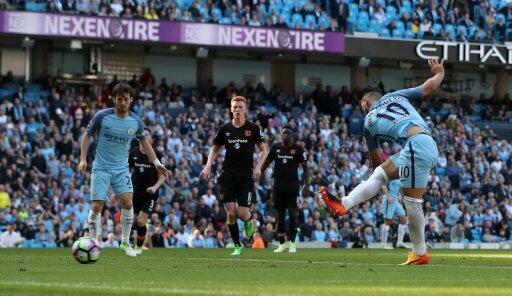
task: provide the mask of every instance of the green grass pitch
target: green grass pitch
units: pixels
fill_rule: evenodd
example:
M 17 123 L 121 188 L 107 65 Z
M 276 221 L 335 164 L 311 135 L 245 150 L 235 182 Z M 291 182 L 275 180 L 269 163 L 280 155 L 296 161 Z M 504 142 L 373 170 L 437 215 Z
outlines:
M 439 250 L 431 251 L 432 260 L 428 266 L 398 266 L 406 257 L 407 250 L 300 250 L 295 254 L 275 254 L 270 250 L 247 250 L 242 257 L 234 258 L 228 255 L 232 250 L 184 250 L 152 249 L 135 258 L 128 257 L 118 250 L 104 250 L 99 261 L 93 264 L 81 265 L 74 261 L 69 250 L 53 250 L 1 249 L 0 254 L 0 295 L 223 295 L 422 295 L 512 295 L 512 251 L 457 251 Z

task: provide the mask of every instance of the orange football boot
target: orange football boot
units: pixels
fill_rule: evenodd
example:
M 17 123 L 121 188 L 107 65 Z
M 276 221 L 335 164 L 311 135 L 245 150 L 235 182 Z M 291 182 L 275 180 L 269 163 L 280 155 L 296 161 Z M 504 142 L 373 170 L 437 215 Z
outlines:
M 326 188 L 322 186 L 319 190 L 321 196 L 324 202 L 330 209 L 335 215 L 342 216 L 347 212 L 346 208 L 342 205 L 341 199 L 329 192 Z
M 414 252 L 409 252 L 408 255 L 407 261 L 401 264 L 402 265 L 426 265 L 428 264 L 430 260 L 430 256 L 426 252 L 423 256 L 419 256 L 413 253 Z

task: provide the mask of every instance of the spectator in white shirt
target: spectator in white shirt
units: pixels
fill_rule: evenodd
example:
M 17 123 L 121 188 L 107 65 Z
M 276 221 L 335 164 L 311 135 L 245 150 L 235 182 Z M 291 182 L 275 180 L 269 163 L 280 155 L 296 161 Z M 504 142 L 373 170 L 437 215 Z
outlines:
M 119 248 L 119 244 L 115 239 L 115 237 L 113 233 L 109 233 L 107 239 L 107 241 L 103 242 L 103 248 Z
M 205 193 L 202 197 L 201 197 L 205 204 L 211 209 L 213 205 L 216 200 L 216 196 L 214 195 L 213 194 L 211 189 L 207 189 L 206 195 Z
M 12 224 L 8 225 L 5 232 L 0 235 L 0 247 L 3 248 L 12 248 L 17 247 L 22 243 L 23 239 L 19 232 L 15 231 L 14 232 L 14 227 Z

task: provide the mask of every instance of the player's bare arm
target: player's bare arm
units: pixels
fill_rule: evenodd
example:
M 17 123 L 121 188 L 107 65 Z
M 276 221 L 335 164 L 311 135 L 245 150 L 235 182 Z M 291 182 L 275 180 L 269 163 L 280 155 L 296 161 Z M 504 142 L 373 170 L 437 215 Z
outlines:
M 303 182 L 304 186 L 302 192 L 302 197 L 305 198 L 309 196 L 310 182 L 310 170 L 306 162 L 302 164 L 303 172 Z
M 201 172 L 199 176 L 199 177 L 203 179 L 208 180 L 211 178 L 211 168 L 213 164 L 219 153 L 222 146 L 216 145 L 215 144 L 209 154 L 208 158 L 207 163 L 204 168 Z
M 139 141 L 141 142 L 140 143 L 144 148 L 149 159 L 154 165 L 158 172 L 160 176 L 165 176 L 163 177 L 170 178 L 171 174 L 160 161 L 157 157 L 151 145 L 148 140 L 144 139 Z
M 81 143 L 81 148 L 80 161 L 78 167 L 78 172 L 82 174 L 85 174 L 87 167 L 87 152 L 90 140 L 90 136 L 86 131 L 83 135 Z
M 259 152 L 259 158 L 258 162 L 253 171 L 253 179 L 254 181 L 258 181 L 261 176 L 262 172 L 262 167 L 265 162 L 266 159 L 268 154 L 268 150 L 267 146 L 265 142 L 261 142 L 258 146 Z
M 374 169 L 381 165 L 383 163 L 380 152 L 380 149 L 376 149 L 374 150 L 369 152 L 370 156 L 370 159 L 372 166 Z
M 146 191 L 150 194 L 153 194 L 158 191 L 158 189 L 162 186 L 166 179 L 167 178 L 163 175 L 159 175 L 159 179 L 158 180 L 153 186 L 149 187 L 148 187 Z
M 444 65 L 444 60 L 439 61 L 435 59 L 430 59 L 432 60 L 428 60 L 428 64 L 432 73 L 435 75 L 423 83 L 422 87 L 423 91 L 423 95 L 428 95 L 432 93 L 437 90 L 437 89 L 442 82 L 444 78 L 445 71 L 444 70 L 443 63 Z

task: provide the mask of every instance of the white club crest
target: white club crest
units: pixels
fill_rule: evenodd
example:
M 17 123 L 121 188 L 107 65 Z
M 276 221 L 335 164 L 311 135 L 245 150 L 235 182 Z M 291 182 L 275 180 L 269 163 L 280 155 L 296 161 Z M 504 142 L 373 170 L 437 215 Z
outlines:
M 127 131 L 128 135 L 132 136 L 132 134 L 133 136 L 135 132 L 133 128 L 129 128 Z

